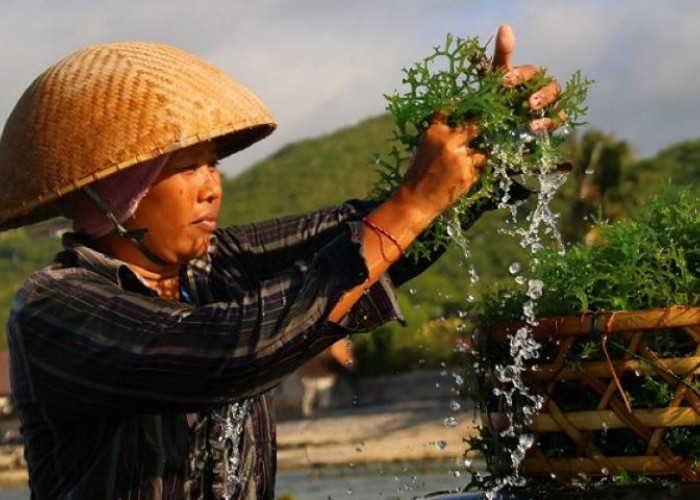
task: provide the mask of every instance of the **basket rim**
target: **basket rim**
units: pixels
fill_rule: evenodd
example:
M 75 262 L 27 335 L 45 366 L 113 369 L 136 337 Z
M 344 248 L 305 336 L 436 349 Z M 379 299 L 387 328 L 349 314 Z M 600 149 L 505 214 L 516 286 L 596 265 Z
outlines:
M 588 335 L 594 333 L 613 333 L 634 330 L 650 330 L 696 326 L 700 326 L 700 306 L 673 305 L 665 308 L 653 308 L 641 310 L 628 310 L 589 312 L 571 315 L 538 318 L 538 324 L 530 327 L 532 336 L 536 339 Z M 519 329 L 529 325 L 524 321 L 506 321 L 493 324 L 488 329 L 489 334 L 499 341 L 505 341 Z

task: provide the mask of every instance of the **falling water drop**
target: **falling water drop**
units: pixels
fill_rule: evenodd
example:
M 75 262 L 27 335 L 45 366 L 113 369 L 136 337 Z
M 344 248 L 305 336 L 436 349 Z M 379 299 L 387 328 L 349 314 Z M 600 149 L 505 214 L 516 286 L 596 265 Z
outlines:
M 450 417 L 445 418 L 444 423 L 445 427 L 449 428 L 453 428 L 457 426 L 459 422 L 458 421 L 455 417 L 451 416 L 448 416 Z
M 538 299 L 542 296 L 543 286 L 543 282 L 537 279 L 533 279 L 528 281 L 528 289 L 527 294 L 530 298 L 534 299 Z

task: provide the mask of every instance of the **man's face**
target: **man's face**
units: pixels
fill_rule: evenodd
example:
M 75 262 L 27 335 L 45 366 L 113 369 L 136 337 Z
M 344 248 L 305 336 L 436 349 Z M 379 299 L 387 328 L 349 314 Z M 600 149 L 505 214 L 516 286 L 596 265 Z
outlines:
M 153 252 L 169 264 L 183 264 L 204 254 L 208 248 L 210 237 L 216 228 L 216 221 L 219 211 L 222 192 L 220 175 L 216 167 L 216 157 L 213 143 L 206 142 L 180 150 L 172 154 L 160 175 L 156 180 L 147 194 L 140 202 L 133 218 L 123 225 L 128 229 L 147 228 L 148 232 L 143 242 Z

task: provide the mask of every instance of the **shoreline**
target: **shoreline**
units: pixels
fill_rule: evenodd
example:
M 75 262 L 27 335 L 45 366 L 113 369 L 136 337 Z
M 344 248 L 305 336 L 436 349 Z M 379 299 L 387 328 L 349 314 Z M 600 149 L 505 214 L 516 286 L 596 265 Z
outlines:
M 463 462 L 466 446 L 464 439 L 475 434 L 480 421 L 478 415 L 471 409 L 455 412 L 449 410 L 444 401 L 419 401 L 421 402 L 344 409 L 313 418 L 279 422 L 277 427 L 278 451 L 278 466 L 280 470 L 351 464 L 382 464 L 399 462 L 446 461 Z
M 463 468 L 466 445 L 464 439 L 476 433 L 479 417 L 472 408 L 456 412 L 450 410 L 445 399 L 439 399 L 345 408 L 327 412 L 311 418 L 278 421 L 277 426 L 277 464 L 280 471 L 302 471 L 323 476 L 324 472 L 348 467 L 348 474 L 372 467 L 389 468 L 399 465 L 415 470 L 431 470 L 436 464 L 442 464 L 447 471 L 450 467 Z M 21 445 L 5 445 L 0 448 L 0 489 L 7 490 L 27 487 L 28 476 Z

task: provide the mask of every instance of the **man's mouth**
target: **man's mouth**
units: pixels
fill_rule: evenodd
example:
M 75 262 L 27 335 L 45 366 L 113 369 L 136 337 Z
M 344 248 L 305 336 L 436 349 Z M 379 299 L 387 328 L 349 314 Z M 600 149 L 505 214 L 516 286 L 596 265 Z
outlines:
M 212 232 L 216 229 L 217 225 L 217 214 L 214 212 L 210 212 L 193 221 L 192 225 L 196 226 L 202 229 L 207 231 Z

